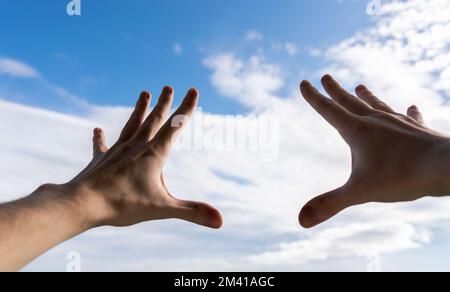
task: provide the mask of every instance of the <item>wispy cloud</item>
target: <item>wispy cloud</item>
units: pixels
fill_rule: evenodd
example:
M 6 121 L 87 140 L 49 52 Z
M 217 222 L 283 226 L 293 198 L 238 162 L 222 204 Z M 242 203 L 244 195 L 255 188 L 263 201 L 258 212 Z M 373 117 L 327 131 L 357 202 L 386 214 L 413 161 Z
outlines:
M 299 49 L 297 45 L 293 43 L 289 42 L 285 42 L 281 43 L 275 43 L 272 45 L 272 49 L 278 52 L 282 52 L 286 53 L 291 56 L 295 56 L 299 53 Z
M 6 75 L 19 78 L 38 78 L 40 77 L 40 73 L 35 69 L 28 65 L 22 62 L 13 59 L 5 58 L 0 58 L 0 75 Z
M 179 43 L 175 43 L 173 47 L 173 51 L 175 55 L 180 56 L 178 55 L 182 55 L 184 50 L 182 45 Z
M 254 42 L 258 42 L 263 40 L 264 38 L 263 34 L 257 30 L 251 30 L 246 33 L 245 38 L 246 41 Z

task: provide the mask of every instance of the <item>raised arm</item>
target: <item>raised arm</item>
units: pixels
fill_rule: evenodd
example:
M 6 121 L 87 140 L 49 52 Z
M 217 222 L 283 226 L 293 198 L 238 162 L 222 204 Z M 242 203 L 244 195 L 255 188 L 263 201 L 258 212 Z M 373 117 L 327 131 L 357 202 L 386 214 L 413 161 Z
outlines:
M 336 128 L 350 147 L 352 159 L 352 172 L 350 178 L 343 186 L 312 199 L 300 212 L 299 219 L 302 226 L 308 228 L 313 227 L 329 219 L 345 209 L 352 206 L 372 202 L 396 202 L 411 201 L 427 196 L 437 196 L 450 195 L 450 138 L 432 130 L 425 125 L 422 115 L 416 106 L 411 106 L 405 115 L 398 113 L 378 98 L 363 85 L 356 88 L 356 96 L 345 91 L 331 76 L 327 75 L 322 78 L 322 84 L 331 99 L 323 95 L 307 81 L 302 82 L 301 87 L 302 94 L 309 104 L 334 127 Z
M 164 182 L 162 169 L 174 139 L 193 112 L 198 101 L 198 92 L 194 89 L 190 90 L 181 105 L 166 123 L 165 121 L 173 99 L 173 89 L 167 86 L 162 92 L 157 104 L 152 112 L 147 117 L 147 112 L 151 98 L 149 93 L 143 92 L 140 96 L 135 108 L 118 141 L 109 150 L 106 145 L 104 133 L 101 129 L 94 129 L 93 147 L 94 157 L 89 166 L 70 182 L 62 185 L 44 185 L 26 198 L 0 206 L 0 271 L 16 271 L 52 247 L 92 228 L 100 226 L 127 226 L 147 221 L 174 218 L 181 219 L 212 228 L 221 228 L 222 220 L 219 211 L 205 203 L 178 200 L 170 194 Z

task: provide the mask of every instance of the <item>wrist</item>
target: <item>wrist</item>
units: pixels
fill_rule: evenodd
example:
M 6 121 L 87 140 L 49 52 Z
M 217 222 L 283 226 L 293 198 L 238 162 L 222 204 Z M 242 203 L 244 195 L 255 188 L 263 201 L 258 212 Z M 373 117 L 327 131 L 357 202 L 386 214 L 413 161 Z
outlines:
M 51 208 L 61 208 L 69 219 L 79 232 L 83 232 L 98 226 L 98 222 L 92 202 L 95 198 L 89 190 L 89 189 L 77 184 L 69 183 L 60 185 L 52 184 L 47 184 L 40 187 L 27 199 L 32 200 L 37 200 L 40 202 L 49 202 L 41 205 L 47 205 Z

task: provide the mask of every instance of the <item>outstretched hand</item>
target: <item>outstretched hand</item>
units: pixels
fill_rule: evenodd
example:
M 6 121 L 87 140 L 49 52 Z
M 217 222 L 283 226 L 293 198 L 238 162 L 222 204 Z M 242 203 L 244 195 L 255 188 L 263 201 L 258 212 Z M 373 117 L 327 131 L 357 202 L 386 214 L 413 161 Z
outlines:
M 313 227 L 329 219 L 345 209 L 352 206 L 372 202 L 399 202 L 416 200 L 425 196 L 445 195 L 450 193 L 450 183 L 448 167 L 445 163 L 450 157 L 450 139 L 430 129 L 425 124 L 422 115 L 416 106 L 411 106 L 405 115 L 396 112 L 378 98 L 363 85 L 356 88 L 356 96 L 345 91 L 331 76 L 327 75 L 322 78 L 322 83 L 331 100 L 323 95 L 307 81 L 303 81 L 301 85 L 301 93 L 309 104 L 326 120 L 337 129 L 351 149 L 352 163 L 352 172 L 350 178 L 343 186 L 315 198 L 308 203 L 300 212 L 299 219 L 302 226 L 306 228 Z
M 166 121 L 173 99 L 173 89 L 167 86 L 162 92 L 157 104 L 147 117 L 147 113 L 151 98 L 149 93 L 143 92 L 140 96 L 133 113 L 124 128 L 117 142 L 111 148 L 107 147 L 103 130 L 95 128 L 93 142 L 93 158 L 89 165 L 76 177 L 68 183 L 60 185 L 50 184 L 43 185 L 30 195 L 16 201 L 0 205 L 0 271 L 16 271 L 49 249 L 92 228 L 100 226 L 127 226 L 151 220 L 175 218 L 188 221 L 211 228 L 221 228 L 222 218 L 218 210 L 204 203 L 180 200 L 172 196 L 164 182 L 162 169 L 170 151 L 174 139 L 193 112 L 198 101 L 198 92 L 194 89 L 190 90 L 181 105 L 170 118 Z
M 94 157 L 88 167 L 69 184 L 77 189 L 83 198 L 90 202 L 87 206 L 91 223 L 97 225 L 127 226 L 150 220 L 176 218 L 213 228 L 220 228 L 222 224 L 222 218 L 218 210 L 205 203 L 180 200 L 171 195 L 164 182 L 162 168 L 168 156 L 175 136 L 180 132 L 182 127 L 193 112 L 198 102 L 198 91 L 194 89 L 190 90 L 181 105 L 165 124 L 164 122 L 170 109 L 173 98 L 173 89 L 165 86 L 153 111 L 146 117 L 151 98 L 149 93 L 143 92 L 140 96 L 133 113 L 124 128 L 117 142 L 111 148 L 107 147 L 103 129 L 94 129 L 93 147 Z

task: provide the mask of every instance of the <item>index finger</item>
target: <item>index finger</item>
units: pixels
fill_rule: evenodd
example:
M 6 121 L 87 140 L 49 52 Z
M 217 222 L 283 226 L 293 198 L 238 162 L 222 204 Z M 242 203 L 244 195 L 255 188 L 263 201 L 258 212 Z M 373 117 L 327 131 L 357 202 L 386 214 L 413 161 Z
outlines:
M 331 99 L 326 97 L 323 95 L 307 81 L 303 81 L 300 88 L 303 96 L 308 103 L 327 121 L 340 132 L 344 132 L 348 129 L 349 125 L 355 117 L 354 115 Z

